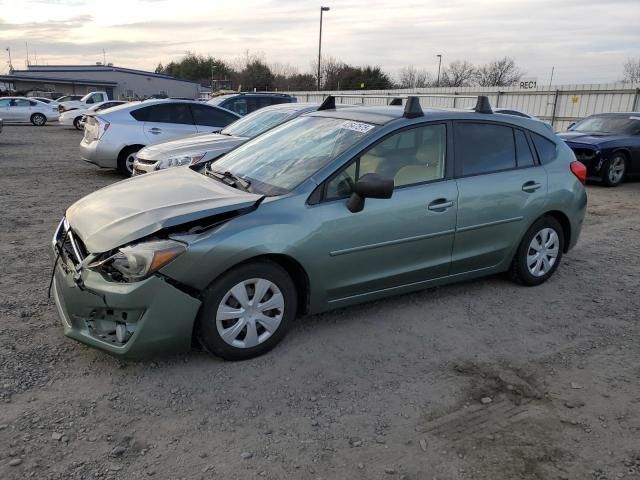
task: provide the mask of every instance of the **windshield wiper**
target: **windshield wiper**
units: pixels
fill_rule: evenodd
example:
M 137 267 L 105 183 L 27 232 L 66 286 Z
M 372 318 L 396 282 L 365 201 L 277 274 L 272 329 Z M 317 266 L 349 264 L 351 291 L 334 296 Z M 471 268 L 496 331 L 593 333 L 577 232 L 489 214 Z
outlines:
M 207 173 L 213 176 L 226 184 L 249 192 L 250 182 L 236 175 L 229 171 L 222 172 L 214 170 L 209 166 Z

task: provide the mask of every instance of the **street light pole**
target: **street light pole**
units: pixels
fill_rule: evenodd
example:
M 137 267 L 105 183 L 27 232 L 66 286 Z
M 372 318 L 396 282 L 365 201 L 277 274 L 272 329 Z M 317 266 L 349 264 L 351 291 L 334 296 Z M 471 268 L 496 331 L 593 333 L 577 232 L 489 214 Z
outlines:
M 331 7 L 320 6 L 320 19 L 319 38 L 318 61 L 317 84 L 317 90 L 320 91 L 321 79 L 321 51 L 322 35 L 322 31 L 323 11 L 329 11 Z
M 442 55 L 440 54 L 435 55 L 439 58 L 439 62 L 437 78 L 437 82 L 436 86 L 439 87 L 440 75 L 441 69 Z
M 13 68 L 12 64 L 11 51 L 10 47 L 6 47 L 6 51 L 8 52 L 9 62 L 8 61 L 9 69 L 9 73 L 13 73 Z

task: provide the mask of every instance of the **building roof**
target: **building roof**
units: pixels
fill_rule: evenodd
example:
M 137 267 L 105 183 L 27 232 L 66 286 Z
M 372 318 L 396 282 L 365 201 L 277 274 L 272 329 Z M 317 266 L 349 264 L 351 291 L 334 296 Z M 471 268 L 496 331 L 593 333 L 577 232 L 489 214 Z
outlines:
M 14 70 L 14 73 L 21 74 L 54 72 L 101 72 L 112 71 L 137 75 L 159 78 L 176 81 L 197 84 L 200 82 L 180 79 L 173 76 L 146 71 L 110 65 L 30 65 L 27 70 Z
M 31 76 L 29 75 L 11 74 L 9 75 L 0 75 L 0 81 L 6 82 L 19 81 L 24 81 L 40 83 L 47 83 L 80 84 L 91 85 L 114 86 L 119 82 L 86 79 L 70 78 L 40 77 Z

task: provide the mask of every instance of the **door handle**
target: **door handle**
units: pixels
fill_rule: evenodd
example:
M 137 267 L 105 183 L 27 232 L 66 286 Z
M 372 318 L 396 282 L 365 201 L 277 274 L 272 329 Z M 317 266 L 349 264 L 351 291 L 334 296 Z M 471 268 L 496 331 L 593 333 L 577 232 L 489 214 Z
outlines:
M 449 201 L 446 199 L 441 198 L 433 201 L 427 207 L 429 211 L 440 212 L 442 212 L 450 208 L 454 205 L 453 201 Z
M 149 129 L 149 132 L 153 134 L 159 134 L 161 133 L 161 129 L 156 127 Z
M 523 192 L 531 193 L 535 192 L 537 190 L 542 187 L 542 184 L 534 181 L 529 181 L 525 183 L 524 183 L 522 187 Z

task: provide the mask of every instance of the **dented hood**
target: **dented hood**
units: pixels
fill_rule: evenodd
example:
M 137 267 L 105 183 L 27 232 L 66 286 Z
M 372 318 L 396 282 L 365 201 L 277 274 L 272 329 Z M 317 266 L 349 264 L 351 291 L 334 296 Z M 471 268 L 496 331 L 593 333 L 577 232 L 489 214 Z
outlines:
M 72 229 L 81 239 L 90 253 L 102 253 L 154 233 L 162 229 L 175 226 L 214 215 L 253 206 L 262 198 L 260 195 L 244 192 L 186 168 L 173 168 L 144 175 L 119 182 L 88 195 L 71 206 L 66 213 L 66 217 Z

